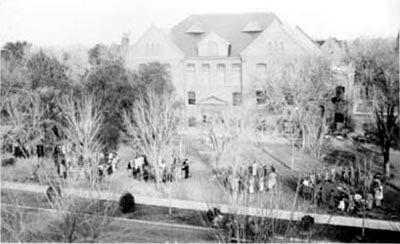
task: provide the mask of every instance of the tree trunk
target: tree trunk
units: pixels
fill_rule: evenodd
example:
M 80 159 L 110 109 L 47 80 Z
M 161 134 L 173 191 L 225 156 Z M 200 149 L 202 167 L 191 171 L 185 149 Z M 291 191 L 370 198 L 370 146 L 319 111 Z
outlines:
M 383 151 L 383 164 L 384 170 L 383 168 L 384 173 L 384 177 L 388 180 L 390 179 L 390 163 L 389 159 L 390 153 L 390 145 L 388 146 L 385 145 L 385 147 Z

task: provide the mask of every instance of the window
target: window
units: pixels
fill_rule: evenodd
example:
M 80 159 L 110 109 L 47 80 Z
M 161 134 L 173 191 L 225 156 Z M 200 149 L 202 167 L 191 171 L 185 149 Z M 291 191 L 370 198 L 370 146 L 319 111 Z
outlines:
M 264 63 L 258 63 L 256 66 L 256 74 L 258 78 L 265 78 L 265 77 L 267 70 L 267 65 Z
M 191 127 L 195 127 L 196 125 L 196 118 L 194 117 L 189 117 L 188 122 L 188 126 Z
M 148 42 L 150 43 L 146 43 L 146 51 L 145 49 L 146 55 L 158 55 L 160 51 L 160 44 L 158 43 Z
M 218 84 L 223 84 L 225 83 L 226 75 L 225 64 L 218 64 L 217 67 L 217 80 Z
M 241 104 L 241 101 L 242 97 L 240 92 L 233 92 L 232 95 L 232 100 L 233 106 L 237 106 Z
M 239 64 L 233 64 L 232 67 L 232 72 L 233 78 L 232 80 L 234 85 L 240 85 L 241 79 L 241 65 Z
M 193 91 L 189 91 L 188 94 L 188 104 L 191 105 L 195 105 L 196 103 L 196 93 Z
M 208 42 L 208 56 L 218 56 L 218 44 L 215 42 L 212 41 Z
M 195 81 L 195 70 L 196 72 L 195 64 L 187 64 L 186 69 L 187 81 L 190 83 L 194 83 Z
M 205 115 L 203 115 L 203 121 L 202 119 L 203 123 L 207 123 L 207 116 Z
M 202 64 L 202 79 L 203 83 L 209 83 L 210 81 L 210 65 L 208 64 Z
M 257 104 L 265 104 L 266 102 L 266 95 L 264 91 L 256 91 Z

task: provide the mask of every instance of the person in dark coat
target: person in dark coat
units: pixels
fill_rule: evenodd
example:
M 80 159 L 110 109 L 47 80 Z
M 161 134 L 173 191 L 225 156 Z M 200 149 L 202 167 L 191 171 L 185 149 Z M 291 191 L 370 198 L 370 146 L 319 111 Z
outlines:
M 188 159 L 185 159 L 182 164 L 182 172 L 184 177 L 182 178 L 186 179 L 189 178 L 190 174 L 189 169 L 189 164 Z

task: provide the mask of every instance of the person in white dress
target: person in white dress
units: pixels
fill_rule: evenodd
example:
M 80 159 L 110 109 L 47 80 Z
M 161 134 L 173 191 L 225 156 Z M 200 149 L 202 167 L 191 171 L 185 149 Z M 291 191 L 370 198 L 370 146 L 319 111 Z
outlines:
M 276 179 L 277 173 L 276 175 L 275 169 L 272 165 L 271 167 L 271 172 L 269 174 L 267 184 L 267 189 L 268 191 L 273 189 L 276 185 L 277 181 Z

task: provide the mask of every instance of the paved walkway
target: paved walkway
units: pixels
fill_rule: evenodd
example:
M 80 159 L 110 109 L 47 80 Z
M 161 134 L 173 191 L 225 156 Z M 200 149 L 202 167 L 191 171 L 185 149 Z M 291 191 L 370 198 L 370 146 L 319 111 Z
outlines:
M 212 207 L 219 207 L 223 213 L 239 214 L 287 220 L 300 221 L 303 216 L 308 215 L 313 216 L 316 223 L 321 224 L 352 227 L 362 227 L 379 230 L 386 230 L 400 232 L 400 222 L 371 219 L 365 219 L 352 217 L 336 216 L 325 214 L 318 214 L 302 212 L 293 212 L 285 210 L 255 208 L 240 206 L 232 206 L 225 204 L 217 204 L 185 200 L 173 199 L 164 199 L 139 196 L 135 195 L 135 200 L 137 204 L 151 205 L 165 207 L 171 207 L 175 208 L 202 211 L 206 211 Z M 118 201 L 121 194 L 109 192 L 94 192 L 85 190 L 69 188 L 65 189 L 65 193 L 69 195 L 86 198 Z M 8 182 L 2 182 L 1 189 L 21 190 L 40 193 L 44 193 L 48 187 L 45 186 Z

